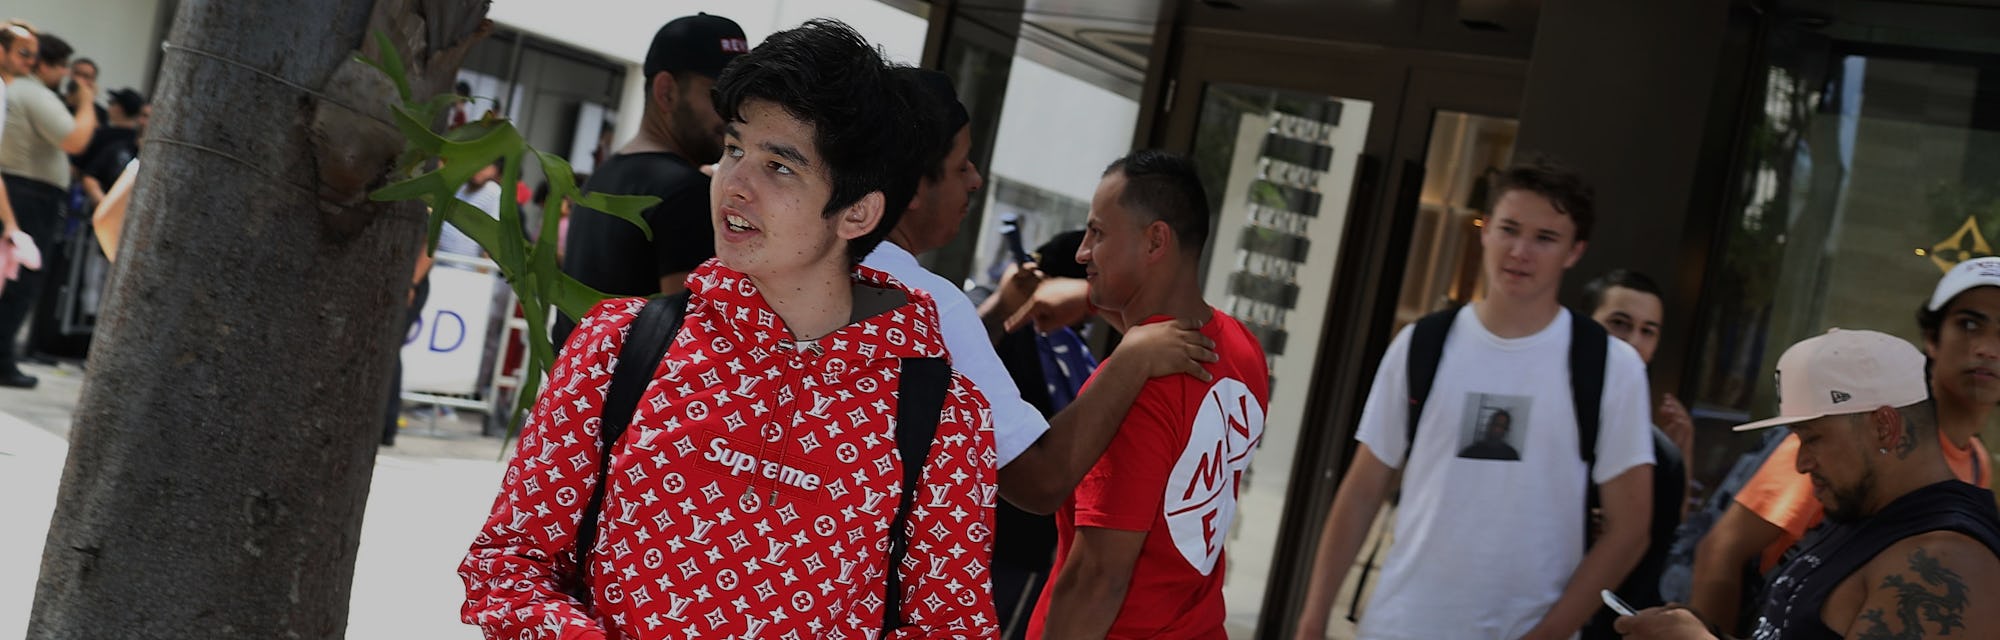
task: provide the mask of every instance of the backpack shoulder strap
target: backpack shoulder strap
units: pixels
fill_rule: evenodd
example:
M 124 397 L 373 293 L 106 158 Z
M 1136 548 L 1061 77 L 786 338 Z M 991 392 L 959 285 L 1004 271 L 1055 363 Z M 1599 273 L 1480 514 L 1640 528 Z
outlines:
M 1571 311 L 1572 331 L 1569 353 L 1569 367 L 1572 401 L 1579 431 L 1580 455 L 1588 467 L 1594 463 L 1596 447 L 1601 419 L 1601 404 L 1604 385 L 1609 335 L 1594 319 Z
M 580 576 L 588 573 L 588 561 L 597 531 L 597 520 L 604 498 L 612 453 L 628 427 L 641 396 L 682 325 L 690 294 L 686 291 L 675 295 L 650 297 L 628 330 L 613 369 L 609 390 L 600 412 L 600 449 L 598 477 L 577 529 L 577 565 Z M 588 586 L 579 589 L 587 602 Z
M 1447 335 L 1459 311 L 1459 306 L 1452 307 L 1426 315 L 1415 323 L 1409 348 L 1406 366 L 1409 407 L 1406 430 L 1407 435 L 1404 459 L 1408 460 L 1415 443 L 1418 425 L 1436 376 Z
M 900 568 L 908 547 L 906 529 L 934 438 L 952 374 L 949 364 L 943 358 L 906 358 L 901 361 L 902 367 L 896 419 L 896 443 L 903 465 L 903 489 L 891 527 L 887 574 L 887 595 L 884 602 L 884 622 L 881 637 L 886 638 L 895 629 L 904 625 L 901 614 L 903 596 Z

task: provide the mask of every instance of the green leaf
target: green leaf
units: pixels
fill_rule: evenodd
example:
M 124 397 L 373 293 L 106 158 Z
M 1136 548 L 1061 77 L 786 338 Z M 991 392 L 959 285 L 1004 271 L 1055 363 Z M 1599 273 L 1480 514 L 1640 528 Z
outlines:
M 654 196 L 638 195 L 612 195 L 592 192 L 583 195 L 576 200 L 576 204 L 623 219 L 639 227 L 650 241 L 653 232 L 642 216 L 643 212 L 660 203 L 660 199 Z

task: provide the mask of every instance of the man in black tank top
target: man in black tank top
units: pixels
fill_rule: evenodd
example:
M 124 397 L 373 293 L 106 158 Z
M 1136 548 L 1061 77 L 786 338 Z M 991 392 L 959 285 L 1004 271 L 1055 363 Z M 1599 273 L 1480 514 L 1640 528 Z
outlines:
M 1743 431 L 1787 424 L 1800 438 L 1798 471 L 1810 476 L 1828 519 L 1822 532 L 1802 547 L 1771 581 L 1752 636 L 1753 640 L 2000 638 L 2000 514 L 1991 492 L 1956 480 L 1940 450 L 1936 412 L 1924 375 L 1925 357 L 1903 340 L 1875 332 L 1835 330 L 1792 346 L 1778 361 L 1780 416 L 1736 428 Z M 1630 639 L 1712 638 L 1716 636 L 1687 609 L 1669 605 L 1621 619 L 1615 626 Z

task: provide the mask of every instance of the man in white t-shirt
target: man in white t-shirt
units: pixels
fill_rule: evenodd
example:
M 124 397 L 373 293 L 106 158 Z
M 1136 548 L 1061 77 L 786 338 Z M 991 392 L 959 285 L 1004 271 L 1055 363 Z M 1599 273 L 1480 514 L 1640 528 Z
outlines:
M 1486 297 L 1455 312 L 1411 446 L 1407 419 L 1413 402 L 1407 369 L 1413 332 L 1408 326 L 1391 342 L 1379 366 L 1356 437 L 1360 444 L 1326 522 L 1298 638 L 1322 638 L 1333 601 L 1399 469 L 1403 472 L 1393 545 L 1360 623 L 1358 637 L 1364 640 L 1436 639 L 1549 640 L 1573 637 L 1601 605 L 1599 590 L 1615 588 L 1638 561 L 1646 545 L 1652 495 L 1652 441 L 1644 366 L 1632 346 L 1608 336 L 1594 463 L 1583 461 L 1568 368 L 1573 320 L 1556 298 L 1563 273 L 1583 255 L 1594 219 L 1590 190 L 1574 174 L 1536 162 L 1502 172 L 1480 236 Z M 1465 449 L 1493 432 L 1478 429 L 1502 412 L 1509 417 L 1505 438 L 1519 458 L 1464 456 Z M 1599 489 L 1603 515 L 1601 533 L 1586 551 L 1586 491 L 1593 482 Z

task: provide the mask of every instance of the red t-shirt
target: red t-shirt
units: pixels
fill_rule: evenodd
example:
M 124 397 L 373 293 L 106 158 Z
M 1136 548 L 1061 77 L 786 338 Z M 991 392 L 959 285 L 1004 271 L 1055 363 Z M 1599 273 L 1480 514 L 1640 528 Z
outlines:
M 1107 638 L 1224 638 L 1223 541 L 1236 513 L 1238 486 L 1263 431 L 1268 401 L 1268 367 L 1262 347 L 1240 322 L 1215 310 L 1201 332 L 1215 342 L 1219 361 L 1205 366 L 1215 379 L 1208 384 L 1186 374 L 1154 379 L 1145 384 L 1108 448 L 1057 515 L 1059 541 L 1053 574 L 1030 623 L 1029 638 L 1039 638 L 1079 526 L 1148 532 L 1132 574 L 1127 595 Z

